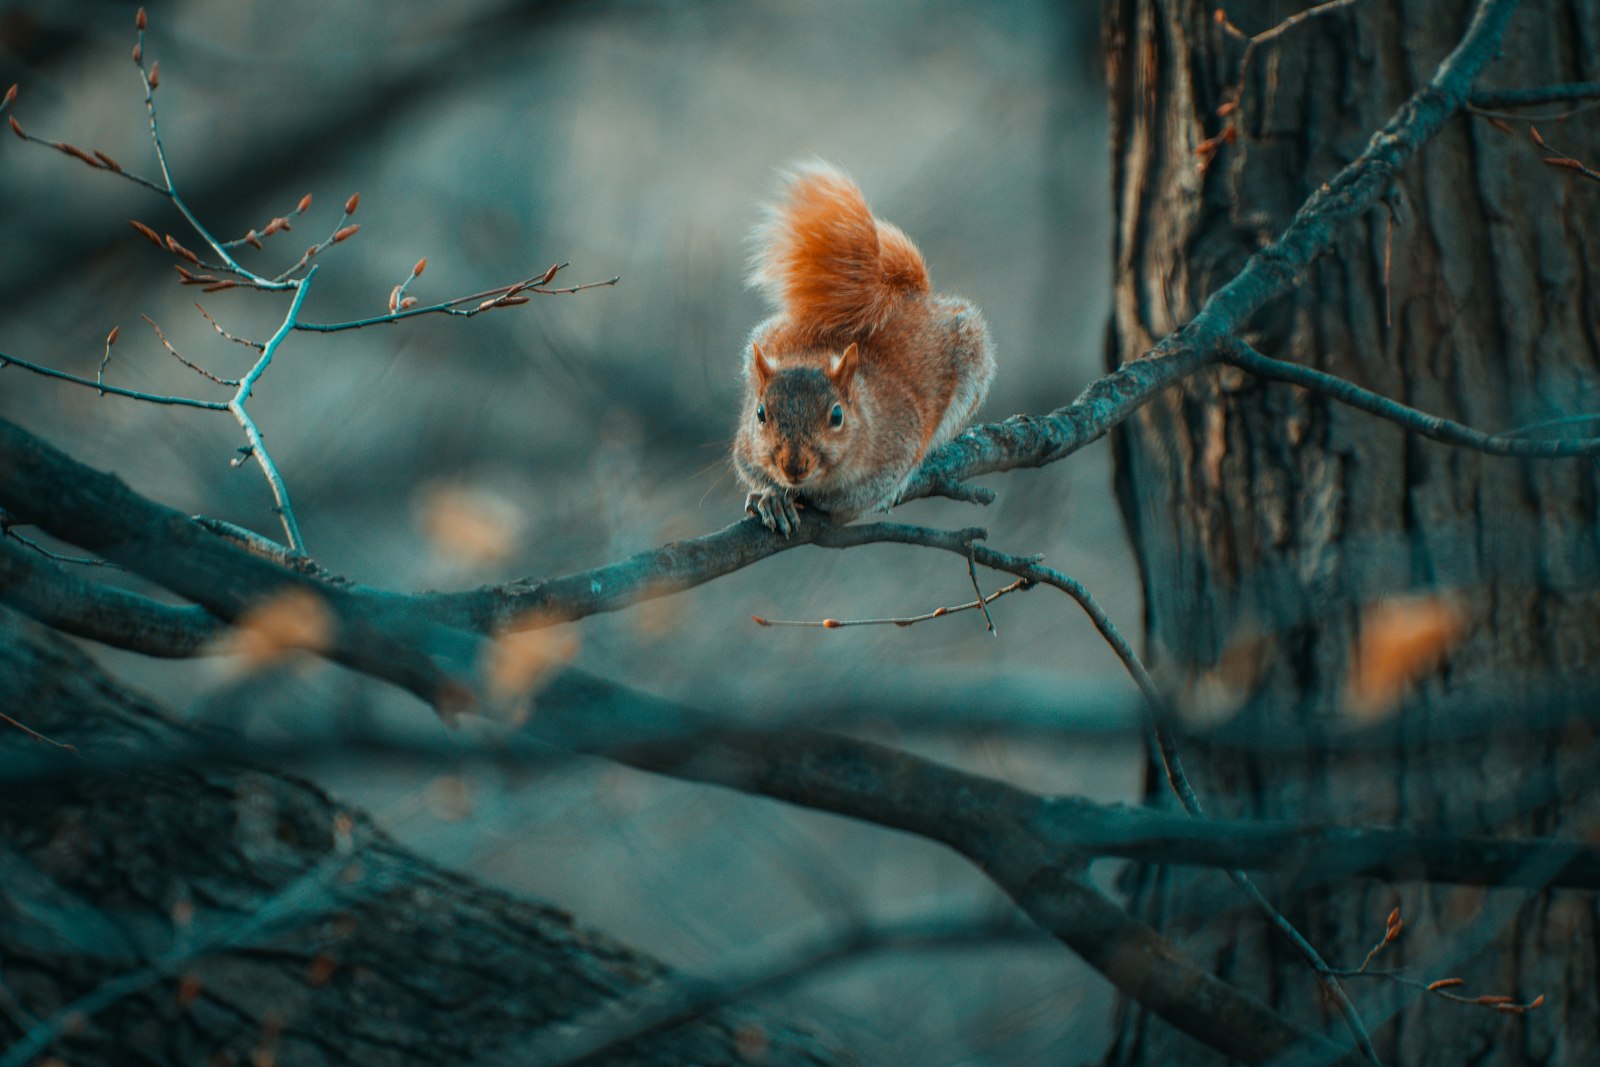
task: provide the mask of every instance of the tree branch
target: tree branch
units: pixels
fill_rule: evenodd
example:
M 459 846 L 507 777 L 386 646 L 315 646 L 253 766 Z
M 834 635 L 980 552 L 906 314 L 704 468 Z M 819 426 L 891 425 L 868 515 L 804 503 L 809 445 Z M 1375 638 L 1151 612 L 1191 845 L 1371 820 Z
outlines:
M 1391 422 L 1427 438 L 1493 455 L 1538 458 L 1572 457 L 1600 455 L 1600 438 L 1528 438 L 1510 435 L 1521 431 L 1488 434 L 1454 421 L 1420 411 L 1326 372 L 1264 356 L 1245 342 L 1236 340 L 1224 357 L 1225 361 L 1260 378 L 1297 385 Z

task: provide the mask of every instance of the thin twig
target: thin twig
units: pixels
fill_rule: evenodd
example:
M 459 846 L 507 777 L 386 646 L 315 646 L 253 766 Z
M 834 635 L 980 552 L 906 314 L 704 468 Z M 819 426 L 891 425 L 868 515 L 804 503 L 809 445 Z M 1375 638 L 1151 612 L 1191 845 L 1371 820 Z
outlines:
M 121 388 L 47 367 L 0 352 L 0 368 L 11 364 L 41 375 L 78 384 L 101 392 L 157 404 L 195 407 L 207 410 L 227 410 L 228 406 L 225 402 L 200 400 L 188 397 L 155 394 Z
M 264 348 L 264 344 L 235 336 L 223 329 L 220 324 L 197 302 L 195 306 L 200 313 L 213 327 L 222 338 L 237 344 L 254 349 L 258 352 Z
M 621 280 L 619 275 L 603 281 L 555 289 L 545 287 L 540 283 L 566 264 L 561 264 L 544 274 L 528 278 L 518 282 L 426 306 L 421 306 L 363 319 L 331 324 L 297 323 L 295 329 L 318 332 L 333 332 L 393 322 L 418 315 L 440 313 L 469 318 L 498 306 L 506 306 L 494 298 L 504 299 L 525 292 L 531 292 L 543 295 L 567 295 L 590 289 L 616 285 Z M 460 305 L 477 301 L 478 305 L 469 309 L 462 309 Z
M 106 567 L 114 569 L 121 569 L 119 565 L 109 560 L 97 557 L 84 557 L 66 555 L 52 551 L 36 541 L 16 532 L 16 527 L 20 525 L 29 525 L 18 521 L 3 509 L 0 509 L 0 535 L 8 537 L 27 547 L 40 555 L 57 563 Z
M 1591 180 L 1600 181 L 1600 172 L 1588 166 L 1577 159 L 1549 145 L 1536 127 L 1530 126 L 1530 134 L 1535 143 L 1545 154 L 1543 162 L 1550 166 L 1569 170 Z
M 1236 108 L 1245 95 L 1245 78 L 1250 72 L 1250 63 L 1259 47 L 1273 42 L 1300 24 L 1360 2 L 1360 0 L 1326 0 L 1326 2 L 1291 15 L 1275 26 L 1246 38 L 1245 53 L 1238 60 L 1238 77 L 1234 84 L 1234 91 L 1228 101 Z M 1221 19 L 1223 29 L 1236 37 L 1243 37 L 1243 32 L 1225 17 Z
M 152 144 L 160 170 L 164 187 L 145 182 L 172 202 L 192 228 L 222 259 L 222 269 L 243 277 L 254 287 L 265 289 L 281 289 L 289 287 L 277 280 L 270 281 L 255 274 L 238 263 L 225 245 L 211 234 L 178 193 L 160 134 L 154 95 L 157 86 L 144 62 L 145 27 L 142 23 L 137 29 L 137 42 L 133 54 L 143 88 Z
M 77 755 L 79 751 L 74 745 L 57 741 L 42 734 L 7 714 L 0 712 L 0 721 L 5 723 L 17 729 L 36 741 L 59 748 Z
M 327 237 L 316 244 L 309 247 L 300 259 L 272 279 L 273 283 L 285 283 L 295 274 L 307 265 L 312 258 L 332 245 L 340 242 L 353 235 L 357 227 L 348 226 L 358 199 L 358 195 L 352 195 L 348 200 L 339 220 Z
M 978 598 L 978 603 L 982 610 L 988 632 L 993 637 L 997 637 L 997 631 L 990 614 L 977 577 L 975 559 L 969 543 L 969 550 L 967 558 L 969 576 L 975 593 Z M 1001 594 L 995 593 L 996 598 Z
M 858 626 L 891 625 L 905 627 L 968 610 L 982 610 L 987 618 L 987 604 L 1011 592 L 1028 589 L 1032 584 L 1027 578 L 1020 578 L 986 596 L 980 592 L 977 600 L 953 606 L 940 607 L 928 612 L 913 616 L 865 619 L 780 620 L 751 615 L 752 620 L 763 627 L 785 627 L 833 629 Z
M 177 359 L 183 364 L 204 377 L 219 385 L 236 387 L 239 383 L 237 379 L 225 379 L 213 374 L 182 356 L 170 343 L 156 322 L 148 315 L 140 315 L 149 324 L 164 347 Z

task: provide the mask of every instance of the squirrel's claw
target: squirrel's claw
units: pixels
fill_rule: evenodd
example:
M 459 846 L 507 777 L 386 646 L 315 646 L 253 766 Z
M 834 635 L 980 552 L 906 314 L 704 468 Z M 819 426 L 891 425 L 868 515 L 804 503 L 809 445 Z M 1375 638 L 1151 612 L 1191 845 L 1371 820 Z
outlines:
M 758 490 L 748 493 L 745 509 L 747 513 L 759 518 L 765 527 L 789 539 L 798 528 L 799 520 L 796 502 L 789 493 L 777 489 Z

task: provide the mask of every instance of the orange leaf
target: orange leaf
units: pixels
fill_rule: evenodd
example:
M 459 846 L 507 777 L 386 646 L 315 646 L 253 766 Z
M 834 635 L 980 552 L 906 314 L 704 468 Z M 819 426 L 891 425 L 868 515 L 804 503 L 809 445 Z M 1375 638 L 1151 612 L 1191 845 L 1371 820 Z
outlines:
M 1371 721 L 1394 713 L 1408 688 L 1418 679 L 1435 669 L 1464 636 L 1467 622 L 1464 609 L 1455 598 L 1445 595 L 1387 598 L 1369 603 L 1363 611 L 1358 644 L 1344 695 L 1345 710 L 1352 717 Z
M 424 533 L 439 554 L 457 563 L 475 567 L 490 565 L 507 559 L 515 549 L 525 518 L 520 508 L 509 499 L 484 488 L 437 484 L 424 491 L 419 501 L 418 520 Z
M 254 604 L 243 612 L 221 639 L 219 651 L 241 657 L 244 670 L 253 670 L 279 661 L 299 651 L 319 652 L 329 647 L 334 628 L 333 617 L 324 600 L 313 592 L 297 588 L 288 588 Z
M 538 627 L 530 629 L 511 629 L 501 633 L 486 652 L 485 675 L 490 693 L 499 699 L 512 699 L 530 696 L 538 689 L 551 673 L 575 657 L 579 645 L 575 633 L 563 627 L 540 626 L 537 618 L 522 620 L 511 625 Z

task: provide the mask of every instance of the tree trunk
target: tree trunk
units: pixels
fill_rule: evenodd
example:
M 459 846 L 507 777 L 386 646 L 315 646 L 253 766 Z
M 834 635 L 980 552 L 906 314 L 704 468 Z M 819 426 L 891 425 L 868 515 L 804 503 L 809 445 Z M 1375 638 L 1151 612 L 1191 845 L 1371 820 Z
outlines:
M 555 908 L 523 900 L 432 866 L 396 846 L 359 813 L 347 811 L 303 780 L 219 760 L 203 768 L 71 774 L 72 755 L 46 746 L 7 724 L 0 727 L 0 750 L 67 762 L 61 779 L 0 790 L 0 1061 L 19 1054 L 19 1041 L 43 1020 L 62 1019 L 61 1035 L 19 1062 L 111 1063 L 357 1065 L 495 1062 L 494 1055 L 667 976 L 663 965 L 578 924 Z M 119 686 L 64 640 L 0 607 L 0 707 L 50 738 L 98 753 L 193 745 L 196 734 Z M 812 1038 L 727 1009 L 619 1047 L 593 1061 L 620 1064 L 820 1064 L 834 1061 Z
M 1462 701 L 1504 694 L 1528 699 L 1600 660 L 1595 467 L 1589 460 L 1516 461 L 1450 448 L 1303 391 L 1222 369 L 1195 377 L 1143 409 L 1117 435 L 1117 491 L 1143 570 L 1148 657 L 1191 715 L 1186 755 L 1198 791 L 1216 814 L 1376 823 L 1505 835 L 1589 836 L 1597 827 L 1591 730 L 1519 731 L 1514 714 L 1496 735 L 1450 740 L 1441 731 Z M 1398 179 L 1389 211 L 1374 211 L 1312 269 L 1295 295 L 1263 310 L 1249 339 L 1264 354 L 1327 370 L 1416 407 L 1492 431 L 1600 408 L 1600 187 L 1543 162 L 1526 120 L 1460 115 Z M 1110 0 L 1107 31 L 1113 118 L 1116 290 L 1109 359 L 1130 361 L 1185 322 L 1250 253 L 1280 233 L 1301 201 L 1349 160 L 1460 38 L 1471 10 L 1466 0 L 1359 3 L 1312 18 L 1253 50 L 1236 113 L 1217 116 L 1239 79 L 1244 43 L 1195 0 Z M 1334 966 L 1355 966 L 1384 933 L 1387 912 L 1403 907 L 1405 931 L 1375 962 L 1426 979 L 1461 976 L 1470 994 L 1547 995 L 1544 1007 L 1526 1016 L 1449 1003 L 1377 978 L 1346 982 L 1387 1064 L 1600 1064 L 1595 902 L 1588 894 L 1466 891 L 1349 880 L 1313 888 L 1279 881 L 1263 887 Z M 1139 874 L 1136 906 L 1220 974 L 1308 1024 L 1331 1021 L 1310 971 L 1217 876 L 1147 871 Z M 1361 700 L 1350 682 L 1363 621 L 1382 597 L 1425 593 L 1463 634 L 1388 722 L 1392 745 L 1339 748 L 1342 732 L 1393 709 Z M 1591 0 L 1529 0 L 1519 11 L 1478 89 L 1600 80 L 1600 7 Z M 1112 1059 L 1127 1064 L 1218 1063 L 1213 1053 L 1129 1008 Z M 1592 165 L 1600 154 L 1600 122 L 1592 109 L 1565 123 L 1536 119 L 1550 143 Z M 1258 33 L 1311 4 L 1239 0 L 1225 14 L 1244 35 Z M 1291 751 L 1237 740 L 1290 737 L 1309 742 Z M 1236 143 L 1202 144 L 1234 123 Z

